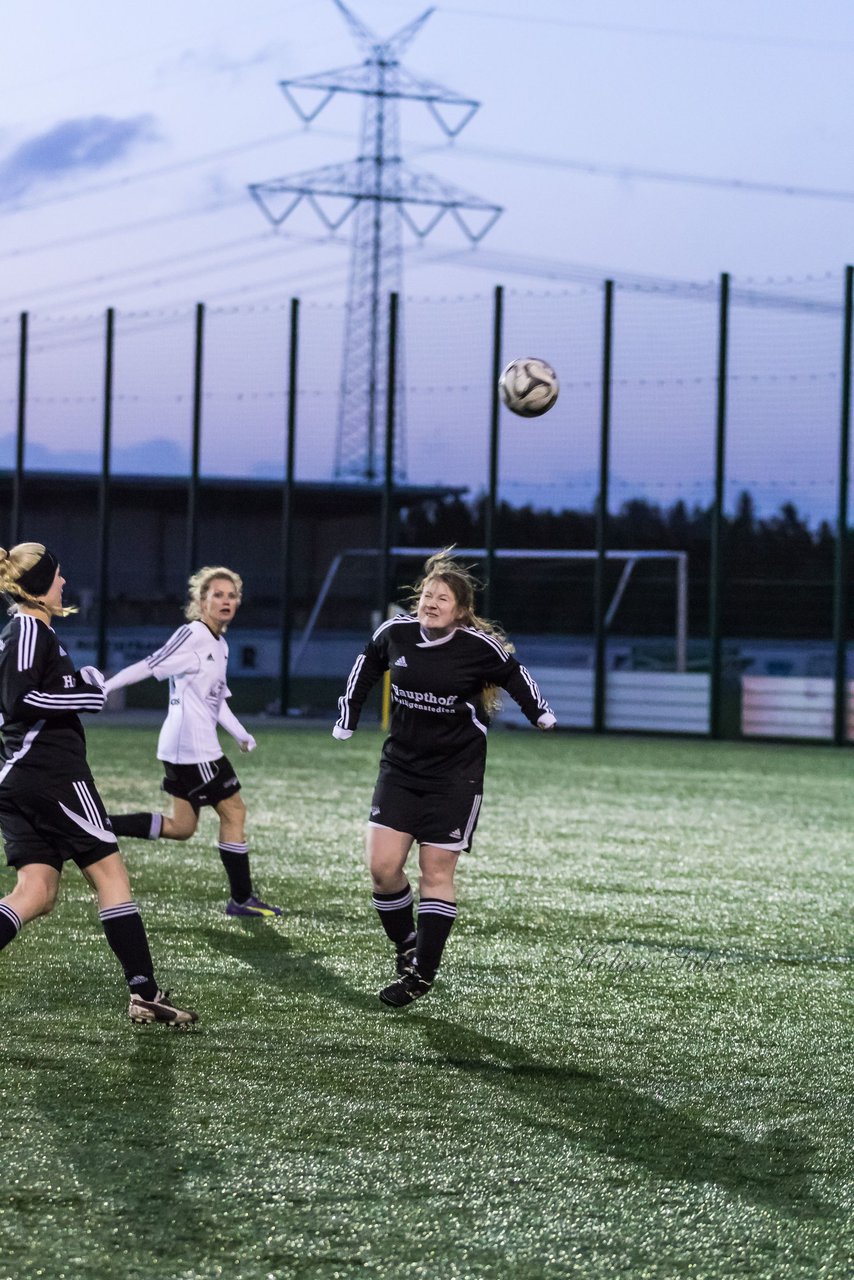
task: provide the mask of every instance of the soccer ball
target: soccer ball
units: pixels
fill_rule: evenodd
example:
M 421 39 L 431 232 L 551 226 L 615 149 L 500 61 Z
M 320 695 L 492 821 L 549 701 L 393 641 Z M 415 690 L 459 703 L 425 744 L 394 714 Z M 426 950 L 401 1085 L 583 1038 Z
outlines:
M 559 392 L 559 381 L 553 368 L 541 358 L 526 357 L 512 360 L 501 373 L 499 381 L 499 393 L 504 403 L 512 412 L 524 417 L 535 417 L 546 413 L 556 402 Z

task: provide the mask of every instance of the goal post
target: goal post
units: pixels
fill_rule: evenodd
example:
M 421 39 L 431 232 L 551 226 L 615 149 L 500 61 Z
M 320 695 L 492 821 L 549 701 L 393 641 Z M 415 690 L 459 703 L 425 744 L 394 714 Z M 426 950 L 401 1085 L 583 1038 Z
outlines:
M 675 579 L 675 615 L 674 622 L 675 670 L 681 673 L 687 670 L 688 595 L 688 552 L 679 550 L 606 550 L 605 560 L 623 563 L 623 569 L 605 613 L 604 621 L 606 630 L 611 626 L 636 566 L 643 562 L 655 561 L 673 563 Z M 330 564 L 299 640 L 293 647 L 291 674 L 298 670 L 316 628 L 318 619 L 345 559 L 357 557 L 372 558 L 382 554 L 377 548 L 349 549 L 336 553 Z M 595 550 L 560 549 L 546 550 L 528 548 L 524 549 L 495 549 L 495 560 L 571 561 L 576 560 L 595 561 L 600 554 Z M 392 558 L 428 557 L 435 554 L 435 547 L 394 546 L 388 552 Z M 483 560 L 487 553 L 485 548 L 454 548 L 454 556 Z

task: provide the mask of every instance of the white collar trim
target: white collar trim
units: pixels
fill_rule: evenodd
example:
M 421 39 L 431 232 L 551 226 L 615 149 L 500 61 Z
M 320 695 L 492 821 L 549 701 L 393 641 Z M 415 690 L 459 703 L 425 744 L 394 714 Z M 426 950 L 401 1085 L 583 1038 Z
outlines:
M 459 628 L 455 627 L 446 635 L 433 640 L 429 639 L 425 634 L 423 626 L 419 624 L 422 637 L 421 641 L 416 643 L 416 647 L 436 647 L 445 644 L 453 638 Z

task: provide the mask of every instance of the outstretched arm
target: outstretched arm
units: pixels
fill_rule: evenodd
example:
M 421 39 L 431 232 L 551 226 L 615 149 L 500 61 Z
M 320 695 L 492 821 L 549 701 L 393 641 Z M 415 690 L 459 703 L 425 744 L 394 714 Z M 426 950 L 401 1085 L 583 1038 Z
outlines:
M 105 691 L 108 695 L 117 689 L 137 683 L 152 676 L 152 672 L 148 664 L 148 660 L 144 659 L 123 669 L 108 679 L 105 684 Z
M 105 687 L 108 695 L 117 689 L 138 683 L 150 677 L 163 681 L 170 676 L 198 671 L 200 663 L 199 655 L 195 651 L 192 632 L 188 626 L 181 626 L 162 647 L 147 657 L 124 668 L 108 679 Z

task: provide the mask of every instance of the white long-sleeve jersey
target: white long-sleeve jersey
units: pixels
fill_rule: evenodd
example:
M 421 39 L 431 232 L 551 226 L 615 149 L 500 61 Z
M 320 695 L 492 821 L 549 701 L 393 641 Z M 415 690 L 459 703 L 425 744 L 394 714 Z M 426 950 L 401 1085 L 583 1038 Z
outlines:
M 161 648 L 146 658 L 120 671 L 106 682 L 106 693 L 150 677 L 169 681 L 169 707 L 158 739 L 157 758 L 175 764 L 192 764 L 212 761 L 223 755 L 216 731 L 218 723 L 240 743 L 253 740 L 225 703 L 231 695 L 227 685 L 228 646 L 224 638 L 215 636 L 202 621 L 193 621 L 179 628 Z

